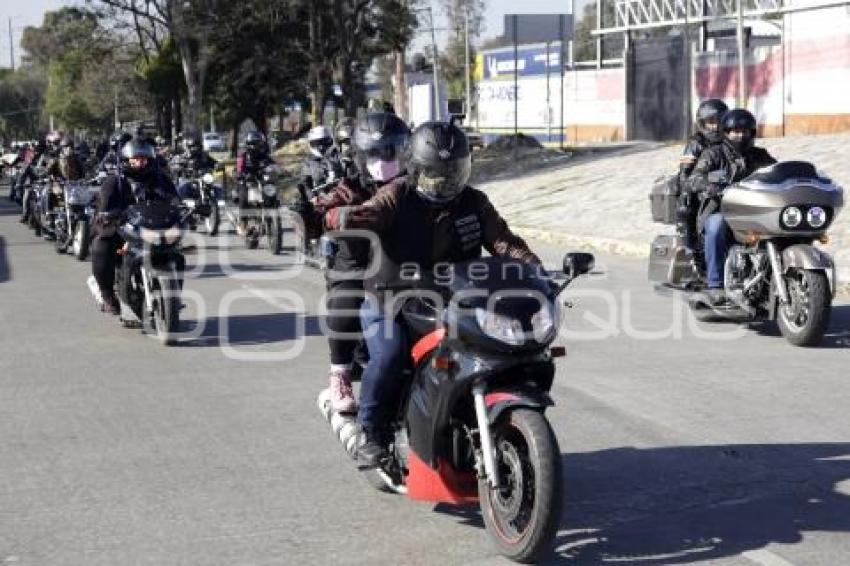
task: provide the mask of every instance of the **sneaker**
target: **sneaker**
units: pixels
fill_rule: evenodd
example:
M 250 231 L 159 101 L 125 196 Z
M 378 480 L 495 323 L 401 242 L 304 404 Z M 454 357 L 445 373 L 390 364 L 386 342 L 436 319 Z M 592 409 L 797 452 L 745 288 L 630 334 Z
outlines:
M 367 468 L 371 468 L 379 466 L 386 453 L 386 448 L 383 443 L 381 436 L 376 429 L 368 427 L 361 427 L 356 444 L 356 451 L 357 463 L 359 467 Z
M 705 292 L 709 305 L 715 307 L 724 305 L 728 303 L 728 299 L 725 292 L 724 288 L 708 288 Z
M 342 370 L 332 369 L 329 374 L 329 387 L 331 395 L 330 399 L 332 412 L 351 413 L 356 412 L 357 408 L 357 403 L 354 397 L 353 390 L 351 384 L 351 378 L 349 370 Z

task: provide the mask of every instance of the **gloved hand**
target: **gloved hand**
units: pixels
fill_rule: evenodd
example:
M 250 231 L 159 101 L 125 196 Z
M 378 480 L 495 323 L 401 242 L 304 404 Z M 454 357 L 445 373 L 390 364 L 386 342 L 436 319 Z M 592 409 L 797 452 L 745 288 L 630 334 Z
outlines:
M 720 185 L 712 183 L 707 186 L 704 192 L 704 196 L 707 198 L 718 198 L 723 194 L 724 187 Z

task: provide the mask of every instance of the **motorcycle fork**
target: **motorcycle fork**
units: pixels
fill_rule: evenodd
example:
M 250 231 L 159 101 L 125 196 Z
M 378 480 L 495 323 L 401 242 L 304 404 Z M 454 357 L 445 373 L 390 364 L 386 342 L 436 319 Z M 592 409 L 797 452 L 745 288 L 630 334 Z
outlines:
M 781 261 L 775 245 L 773 241 L 766 241 L 766 247 L 768 256 L 773 274 L 774 284 L 781 304 L 785 305 L 790 304 L 790 299 L 788 291 L 783 278 L 783 272 L 781 268 Z
M 472 391 L 475 411 L 478 428 L 478 432 L 480 447 L 480 458 L 487 481 L 494 490 L 500 488 L 500 481 L 489 423 L 484 396 L 486 392 L 485 384 L 478 383 L 472 386 Z

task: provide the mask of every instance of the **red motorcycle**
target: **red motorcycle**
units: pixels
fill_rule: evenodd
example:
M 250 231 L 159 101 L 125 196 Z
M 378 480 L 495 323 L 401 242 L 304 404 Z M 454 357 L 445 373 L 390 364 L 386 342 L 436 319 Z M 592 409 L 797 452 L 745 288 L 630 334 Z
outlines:
M 407 298 L 400 313 L 412 339 L 411 361 L 396 411 L 388 454 L 378 467 L 363 470 L 368 480 L 378 489 L 404 494 L 411 499 L 452 504 L 480 503 L 486 528 L 500 554 L 519 562 L 533 562 L 549 551 L 559 524 L 562 492 L 561 453 L 544 411 L 554 404 L 549 394 L 555 373 L 554 358 L 565 354 L 564 349 L 551 347 L 560 326 L 557 297 L 577 276 L 588 273 L 595 263 L 592 254 L 567 254 L 564 261 L 565 281 L 558 285 L 543 276 L 532 266 L 496 257 L 455 264 L 437 277 L 384 285 L 382 291 L 401 291 Z M 331 412 L 327 390 L 319 395 L 318 406 L 350 455 L 355 449 L 357 426 L 352 416 Z

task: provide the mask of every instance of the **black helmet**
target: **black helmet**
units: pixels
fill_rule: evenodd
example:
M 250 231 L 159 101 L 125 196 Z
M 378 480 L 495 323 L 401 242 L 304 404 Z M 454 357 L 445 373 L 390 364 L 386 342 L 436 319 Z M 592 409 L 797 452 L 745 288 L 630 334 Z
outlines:
M 353 142 L 358 170 L 379 182 L 386 182 L 402 173 L 405 167 L 403 161 L 406 148 L 410 138 L 410 131 L 406 124 L 397 115 L 381 112 L 370 113 L 356 122 L 353 134 Z
M 136 179 L 140 179 L 150 174 L 156 166 L 156 154 L 154 148 L 146 139 L 138 137 L 134 137 L 124 145 L 121 151 L 121 156 L 125 173 L 132 178 Z
M 444 204 L 456 198 L 465 188 L 471 172 L 471 156 L 468 140 L 464 132 L 453 123 L 437 122 L 426 122 L 416 129 L 411 137 L 409 163 L 412 178 L 420 195 L 431 203 Z
M 112 150 L 116 152 L 120 151 L 123 146 L 133 138 L 128 132 L 121 131 L 117 131 L 112 134 L 109 141 L 109 145 Z
M 696 114 L 696 124 L 698 131 L 704 135 L 711 143 L 719 143 L 723 138 L 723 134 L 720 123 L 723 117 L 728 111 L 728 107 L 723 100 L 717 99 L 707 99 L 699 104 Z M 717 124 L 717 128 L 710 128 L 706 123 L 713 122 Z
M 748 150 L 753 146 L 757 133 L 757 122 L 752 113 L 745 109 L 738 108 L 731 110 L 725 114 L 722 120 L 723 133 L 736 150 L 742 153 Z M 736 130 L 744 130 L 744 135 L 739 139 L 736 137 L 730 137 L 730 133 Z
M 251 152 L 259 152 L 265 150 L 266 141 L 265 136 L 261 133 L 257 131 L 252 131 L 244 138 L 244 145 L 247 150 Z

